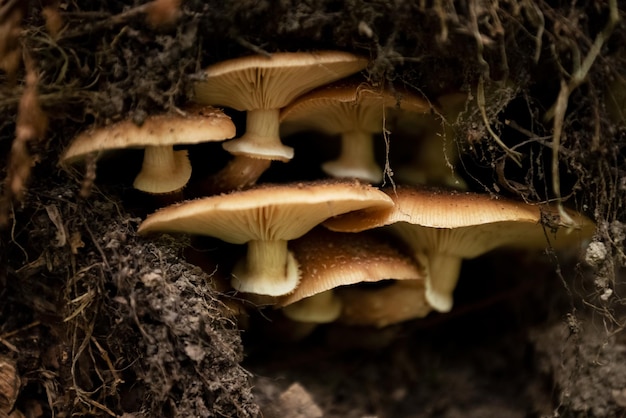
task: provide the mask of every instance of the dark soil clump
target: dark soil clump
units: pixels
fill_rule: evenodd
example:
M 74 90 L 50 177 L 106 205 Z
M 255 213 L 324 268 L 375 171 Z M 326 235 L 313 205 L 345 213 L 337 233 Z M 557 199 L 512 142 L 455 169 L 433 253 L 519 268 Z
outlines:
M 137 238 L 135 231 L 138 221 L 123 210 L 120 202 L 105 198 L 98 190 L 87 200 L 75 199 L 76 188 L 43 188 L 33 185 L 28 197 L 29 230 L 17 227 L 12 238 L 7 233 L 3 281 L 5 285 L 2 309 L 5 356 L 15 360 L 22 377 L 22 389 L 15 402 L 16 409 L 28 413 L 38 393 L 45 394 L 38 407 L 48 416 L 92 415 L 181 416 L 256 416 L 257 408 L 252 401 L 248 383 L 249 374 L 239 366 L 243 353 L 238 331 L 226 308 L 218 299 L 210 277 L 198 267 L 186 263 L 180 259 L 181 244 L 163 239 L 157 242 Z M 23 260 L 24 266 L 13 271 L 16 260 Z

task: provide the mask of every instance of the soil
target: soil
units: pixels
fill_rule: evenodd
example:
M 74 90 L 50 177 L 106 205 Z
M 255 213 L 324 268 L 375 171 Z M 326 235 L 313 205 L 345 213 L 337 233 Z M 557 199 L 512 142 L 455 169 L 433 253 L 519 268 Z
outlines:
M 0 171 L 0 370 L 0 417 L 95 416 L 146 417 L 502 417 L 618 417 L 626 415 L 624 304 L 626 218 L 625 11 L 617 2 L 437 1 L 247 1 L 228 2 L 185 0 L 124 1 L 0 0 Z M 182 108 L 191 95 L 191 84 L 209 64 L 246 55 L 339 48 L 371 59 L 364 75 L 370 82 L 399 90 L 407 88 L 434 102 L 442 95 L 460 91 L 469 94 L 462 113 L 450 123 L 459 152 L 454 174 L 472 190 L 536 202 L 550 201 L 580 210 L 595 221 L 598 229 L 585 253 L 498 251 L 464 262 L 453 311 L 379 329 L 332 324 L 317 327 L 310 335 L 269 308 L 244 311 L 223 285 L 239 247 L 178 236 L 138 237 L 135 230 L 143 218 L 165 202 L 133 191 L 131 183 L 140 165 L 138 152 L 128 151 L 69 172 L 59 166 L 59 158 L 74 136 L 85 128 L 130 118 L 140 124 L 148 115 Z M 317 145 L 317 135 L 308 133 L 285 139 L 297 151 L 293 164 L 273 165 L 258 181 L 301 181 L 321 177 L 318 160 L 338 150 L 331 139 Z M 187 147 L 195 170 L 189 188 L 225 165 L 229 155 L 217 144 Z M 405 143 L 393 134 L 380 139 L 376 157 L 392 171 L 403 162 Z M 243 113 L 226 109 L 240 130 L 246 122 Z

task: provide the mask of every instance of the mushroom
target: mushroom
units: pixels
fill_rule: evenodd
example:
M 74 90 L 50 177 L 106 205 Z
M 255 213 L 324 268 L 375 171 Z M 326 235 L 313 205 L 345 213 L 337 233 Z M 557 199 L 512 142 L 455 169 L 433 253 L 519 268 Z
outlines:
M 341 304 L 332 292 L 334 288 L 365 282 L 375 282 L 390 278 L 399 279 L 407 279 L 423 281 L 424 272 L 420 265 L 409 256 L 401 252 L 393 242 L 379 234 L 364 232 L 356 234 L 331 232 L 323 228 L 316 228 L 302 237 L 290 242 L 290 248 L 300 267 L 301 280 L 294 292 L 278 299 L 275 306 L 283 307 L 284 314 L 294 320 L 306 322 L 332 322 L 341 315 Z
M 559 229 L 557 208 L 547 205 L 533 205 L 475 193 L 401 186 L 394 189 L 385 190 L 394 201 L 395 205 L 389 209 L 374 211 L 365 211 L 349 214 L 326 221 L 323 225 L 334 231 L 355 232 L 388 225 L 413 248 L 415 257 L 427 267 L 426 290 L 426 299 L 433 308 L 441 312 L 448 312 L 453 306 L 452 294 L 458 279 L 462 259 L 475 257 L 501 246 L 536 249 L 541 249 L 551 245 L 556 248 L 574 245 L 591 236 L 594 230 L 593 222 L 581 214 L 569 213 L 581 228 L 575 230 Z M 545 219 L 558 220 L 545 226 Z
M 287 242 L 303 235 L 315 226 L 333 216 L 360 209 L 389 207 L 393 204 L 391 199 L 384 193 L 372 187 L 355 182 L 327 182 L 301 183 L 289 185 L 265 185 L 244 191 L 192 200 L 164 208 L 150 215 L 139 227 L 140 234 L 156 231 L 190 233 L 210 236 L 235 244 L 247 244 L 247 256 L 236 263 L 232 273 L 231 285 L 239 291 L 273 296 L 284 295 L 294 290 L 299 280 L 298 264 L 288 249 Z
M 342 178 L 355 178 L 374 183 L 380 183 L 383 178 L 383 171 L 374 159 L 373 135 L 383 132 L 385 121 L 385 111 L 393 107 L 416 113 L 430 113 L 431 106 L 423 99 L 407 92 L 396 93 L 378 88 L 362 82 L 342 82 L 321 88 L 301 97 L 283 109 L 280 116 L 282 132 L 292 133 L 298 130 L 315 129 L 330 135 L 341 135 L 341 151 L 338 159 L 322 164 L 322 169 L 331 176 Z
M 206 68 L 202 75 L 202 79 L 194 84 L 194 100 L 200 103 L 227 106 L 240 111 L 247 111 L 246 131 L 244 135 L 223 145 L 224 149 L 236 156 L 213 180 L 214 191 L 224 191 L 253 184 L 269 165 L 269 160 L 276 160 L 286 162 L 293 158 L 293 149 L 282 144 L 279 134 L 279 110 L 297 97 L 319 86 L 342 78 L 364 69 L 368 63 L 366 59 L 349 53 L 336 51 L 320 51 L 318 52 L 274 53 L 268 57 L 259 55 L 244 57 L 221 62 Z
M 408 280 L 400 281 L 394 280 L 390 285 L 380 288 L 371 288 L 354 286 L 337 289 L 337 297 L 344 307 L 338 322 L 351 325 L 383 327 L 416 318 L 422 318 L 432 311 L 432 307 L 426 302 L 424 280 Z
M 173 146 L 180 144 L 193 144 L 211 141 L 221 141 L 235 136 L 235 127 L 230 118 L 218 109 L 206 106 L 195 106 L 188 109 L 183 114 L 171 113 L 150 116 L 139 126 L 129 119 L 109 126 L 89 129 L 76 137 L 60 160 L 65 164 L 77 161 L 92 153 L 99 154 L 113 149 L 134 148 L 145 148 L 142 168 L 134 181 L 134 188 L 152 194 L 172 193 L 183 188 L 191 177 L 191 167 L 186 150 L 175 151 Z

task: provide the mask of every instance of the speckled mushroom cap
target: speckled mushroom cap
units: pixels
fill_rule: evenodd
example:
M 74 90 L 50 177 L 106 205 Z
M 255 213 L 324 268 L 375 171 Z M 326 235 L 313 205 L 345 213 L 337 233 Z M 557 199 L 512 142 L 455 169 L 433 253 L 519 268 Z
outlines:
M 277 306 L 286 306 L 313 295 L 335 288 L 363 282 L 375 282 L 386 279 L 408 279 L 423 280 L 425 276 L 424 268 L 415 260 L 398 249 L 395 243 L 378 234 L 367 231 L 359 233 L 342 233 L 316 228 L 300 238 L 290 242 L 289 246 L 300 266 L 301 280 L 294 292 L 278 299 Z
M 281 134 L 286 135 L 302 130 L 310 129 L 320 131 L 330 135 L 342 134 L 342 152 L 337 160 L 325 163 L 322 167 L 325 172 L 334 177 L 353 177 L 375 183 L 382 181 L 382 170 L 375 161 L 373 149 L 373 134 L 383 132 L 386 112 L 393 108 L 422 114 L 431 112 L 431 105 L 422 98 L 408 92 L 391 91 L 372 86 L 364 82 L 351 80 L 340 82 L 314 90 L 296 100 L 281 111 Z
M 249 243 L 246 261 L 238 263 L 233 272 L 233 287 L 241 291 L 275 296 L 289 293 L 296 287 L 298 280 L 297 264 L 287 249 L 287 241 L 300 237 L 326 219 L 351 211 L 371 207 L 388 207 L 393 204 L 391 199 L 384 193 L 375 188 L 352 181 L 336 182 L 327 181 L 284 185 L 265 185 L 245 191 L 193 200 L 164 208 L 149 216 L 139 227 L 139 234 L 155 231 L 188 233 L 211 236 L 235 244 Z M 261 262 L 271 264 L 271 268 L 262 268 L 263 272 L 256 271 Z
M 194 100 L 200 103 L 227 106 L 240 111 L 248 111 L 247 135 L 223 145 L 226 150 L 236 155 L 246 155 L 251 157 L 287 161 L 293 157 L 293 149 L 282 145 L 278 133 L 278 117 L 279 109 L 287 105 L 297 97 L 319 86 L 342 78 L 364 69 L 368 61 L 364 58 L 346 52 L 336 51 L 320 51 L 316 52 L 295 52 L 274 53 L 269 56 L 256 55 L 229 60 L 212 65 L 204 70 L 203 79 L 194 84 Z M 251 117 L 253 111 L 264 115 Z
M 389 209 L 348 214 L 325 222 L 325 226 L 334 231 L 355 232 L 393 224 L 393 230 L 413 248 L 417 257 L 425 263 L 429 271 L 426 281 L 426 296 L 430 304 L 437 310 L 448 311 L 452 306 L 451 294 L 458 278 L 461 258 L 472 258 L 500 246 L 541 249 L 551 245 L 556 248 L 576 245 L 592 235 L 594 228 L 593 222 L 580 214 L 569 212 L 580 228 L 573 231 L 558 227 L 558 210 L 548 205 L 533 205 L 481 194 L 414 187 L 399 187 L 385 190 L 396 204 Z M 552 223 L 544 228 L 542 221 L 551 219 Z
M 210 141 L 220 141 L 235 135 L 235 127 L 230 117 L 224 114 L 222 110 L 209 106 L 194 106 L 187 109 L 182 113 L 171 113 L 148 116 L 142 124 L 138 125 L 129 119 L 107 126 L 90 128 L 77 136 L 65 152 L 61 160 L 70 163 L 82 158 L 88 153 L 135 147 L 158 146 L 186 144 L 195 144 Z
M 234 137 L 236 130 L 232 120 L 220 110 L 209 106 L 192 106 L 182 113 L 172 113 L 148 116 L 141 126 L 128 119 L 108 126 L 90 128 L 76 137 L 62 156 L 61 163 L 66 164 L 75 162 L 84 158 L 87 154 L 94 153 L 99 154 L 113 149 L 136 148 L 146 148 L 146 155 L 158 149 L 159 156 L 154 161 L 144 157 L 144 165 L 135 182 L 135 188 L 152 193 L 165 193 L 180 189 L 187 183 L 191 174 L 191 166 L 187 157 L 187 151 L 174 151 L 172 146 L 182 144 L 194 144 L 212 141 L 220 141 Z M 159 166 L 159 161 L 168 164 L 169 170 Z M 159 155 L 164 151 L 165 157 Z
M 394 189 L 388 188 L 383 190 L 393 199 L 395 206 L 379 211 L 362 211 L 344 215 L 324 222 L 324 226 L 334 231 L 355 232 L 398 223 L 405 223 L 413 225 L 423 232 L 423 238 L 417 245 L 424 249 L 449 250 L 452 246 L 463 258 L 472 258 L 503 245 L 528 248 L 544 248 L 549 245 L 560 248 L 581 242 L 592 233 L 595 227 L 592 221 L 583 215 L 572 211 L 567 211 L 581 228 L 570 231 L 554 223 L 543 226 L 542 221 L 558 220 L 558 210 L 550 205 L 533 205 L 485 194 L 419 187 L 398 186 Z M 445 240 L 432 233 L 444 233 L 449 237 Z M 451 242 L 452 235 L 462 239 Z

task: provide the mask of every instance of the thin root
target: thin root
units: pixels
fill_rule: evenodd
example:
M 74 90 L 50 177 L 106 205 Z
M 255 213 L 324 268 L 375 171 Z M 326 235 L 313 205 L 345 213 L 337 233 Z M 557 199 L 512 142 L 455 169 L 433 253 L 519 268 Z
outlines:
M 489 122 L 486 112 L 486 103 L 484 91 L 484 80 L 481 75 L 477 87 L 477 104 L 480 110 L 483 121 L 488 131 L 492 138 L 505 152 L 517 165 L 521 167 L 521 157 L 524 155 L 519 152 L 514 151 L 507 146 L 503 142 L 500 138 L 492 129 Z
M 598 33 L 588 53 L 582 61 L 574 60 L 575 69 L 569 81 L 562 80 L 559 94 L 555 103 L 552 107 L 546 114 L 545 119 L 548 120 L 554 119 L 553 126 L 552 151 L 552 165 L 551 163 L 553 189 L 556 198 L 558 210 L 562 223 L 571 227 L 575 227 L 576 223 L 567 213 L 563 207 L 560 185 L 559 162 L 559 150 L 565 116 L 570 95 L 575 89 L 583 83 L 587 76 L 589 71 L 599 54 L 604 44 L 608 39 L 619 19 L 619 12 L 617 6 L 617 0 L 609 0 L 609 19 L 606 25 L 602 31 Z M 574 56 L 580 55 L 580 51 L 577 47 L 573 47 Z

